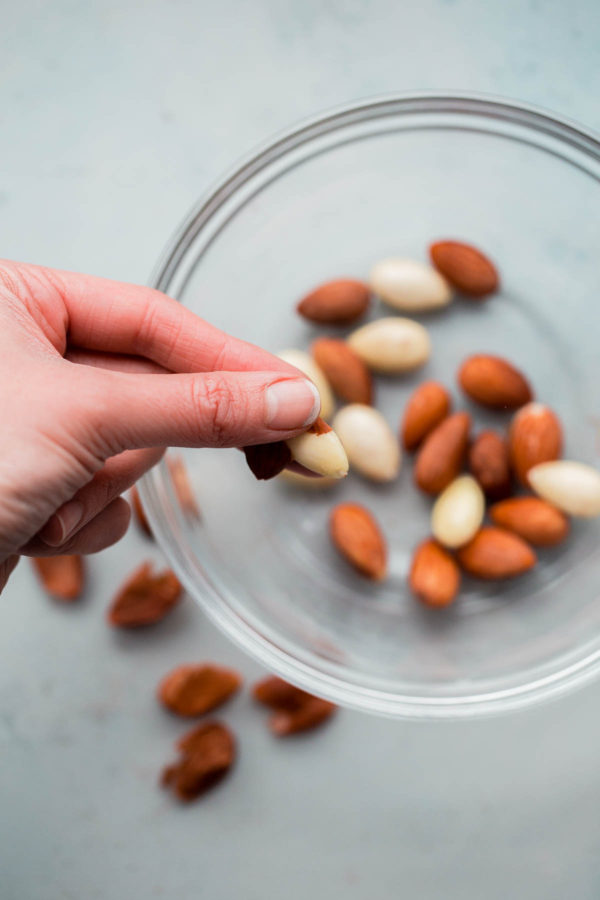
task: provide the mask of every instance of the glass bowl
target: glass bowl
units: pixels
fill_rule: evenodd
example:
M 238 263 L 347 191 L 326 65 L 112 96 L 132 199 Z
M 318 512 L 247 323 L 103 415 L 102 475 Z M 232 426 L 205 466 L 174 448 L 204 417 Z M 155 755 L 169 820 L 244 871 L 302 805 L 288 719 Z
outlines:
M 453 387 L 457 408 L 470 408 L 456 389 L 454 375 L 463 356 L 477 351 L 505 355 L 527 373 L 538 397 L 558 410 L 566 430 L 566 456 L 598 464 L 600 415 L 599 349 L 600 143 L 583 129 L 519 104 L 465 96 L 420 95 L 385 98 L 343 108 L 295 127 L 243 162 L 198 204 L 168 246 L 153 283 L 220 328 L 274 351 L 289 347 L 306 348 L 319 331 L 295 314 L 295 301 L 321 281 L 341 276 L 366 277 L 374 261 L 393 254 L 425 259 L 429 242 L 446 236 L 474 241 L 499 263 L 503 290 L 483 304 L 457 300 L 444 312 L 423 316 L 432 338 L 434 354 L 426 368 L 409 377 L 377 379 L 377 404 L 395 429 L 407 397 L 421 378 L 436 378 Z M 508 582 L 488 583 L 466 579 L 456 605 L 442 611 L 423 608 L 408 592 L 406 580 L 413 547 L 428 533 L 431 502 L 413 487 L 409 458 L 397 483 L 380 487 L 352 475 L 331 490 L 301 491 L 278 481 L 258 483 L 237 450 L 186 450 L 182 452 L 202 511 L 200 520 L 179 505 L 164 463 L 146 476 L 140 492 L 157 537 L 188 591 L 221 629 L 268 668 L 308 690 L 344 705 L 398 717 L 460 717 L 516 708 L 559 693 L 593 676 L 600 668 L 600 528 L 597 521 L 574 522 L 569 541 L 542 554 L 533 572 Z M 327 518 L 335 502 L 362 502 L 375 511 L 390 542 L 390 579 L 377 586 L 354 574 L 329 544 Z M 480 427 L 507 425 L 504 415 L 472 410 Z M 383 313 L 377 302 L 371 315 Z

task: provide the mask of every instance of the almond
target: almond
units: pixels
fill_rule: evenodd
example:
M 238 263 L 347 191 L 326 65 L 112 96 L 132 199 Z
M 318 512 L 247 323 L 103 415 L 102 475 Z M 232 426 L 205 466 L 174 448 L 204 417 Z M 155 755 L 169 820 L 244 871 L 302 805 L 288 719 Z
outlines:
M 472 539 L 480 527 L 485 513 L 485 499 L 480 486 L 472 476 L 465 475 L 455 479 L 441 494 L 436 501 L 433 508 L 431 518 L 431 527 L 433 535 L 440 544 L 452 549 L 462 546 Z
M 532 467 L 541 463 L 558 459 L 561 455 L 563 442 L 562 429 L 559 419 L 551 409 L 540 403 L 532 402 L 523 407 L 514 415 L 509 432 L 509 454 L 512 467 L 519 481 L 524 485 L 528 485 L 527 473 Z
M 425 364 L 431 354 L 431 343 L 428 332 L 421 324 L 409 319 L 397 317 L 380 318 L 354 331 L 348 338 L 348 344 L 371 369 L 377 372 L 396 374 L 413 370 Z
M 319 418 L 306 432 L 285 442 L 291 451 L 292 458 L 301 465 L 319 475 L 340 479 L 347 475 L 349 466 L 346 453 L 337 435 L 326 422 Z
M 472 399 L 481 404 L 496 409 L 514 409 L 523 405 L 532 399 L 532 391 L 526 379 L 511 363 L 500 357 L 489 355 L 474 355 L 464 361 L 458 372 L 458 380 L 461 387 Z
M 600 472 L 591 466 L 576 461 L 558 460 L 540 464 L 530 469 L 528 474 L 530 485 L 537 494 L 569 515 L 591 518 L 600 515 Z
M 247 446 L 243 448 L 247 463 L 252 472 L 258 480 L 269 480 L 283 471 L 292 461 L 292 454 L 291 450 L 285 441 L 277 441 L 271 443 Z
M 297 349 L 292 348 L 282 351 L 278 354 L 279 358 L 298 369 L 310 379 L 317 388 L 321 401 L 320 415 L 326 420 L 330 418 L 334 411 L 335 405 L 332 391 L 324 372 L 312 356 L 305 352 Z
M 337 708 L 333 703 L 310 694 L 284 681 L 276 676 L 268 676 L 254 686 L 253 695 L 256 700 L 274 711 L 269 721 L 269 726 L 272 732 L 278 736 L 282 737 L 316 728 L 322 724 L 334 714 Z
M 346 503 L 335 506 L 330 515 L 330 533 L 334 544 L 343 556 L 362 574 L 374 580 L 383 580 L 387 571 L 387 548 L 385 539 L 377 523 L 371 513 L 363 506 L 351 503 Z
M 292 469 L 286 468 L 279 474 L 278 479 L 294 488 L 304 489 L 317 491 L 328 489 L 340 483 L 340 480 L 330 476 L 328 477 L 305 474 L 299 471 L 295 471 Z
M 428 381 L 421 384 L 413 393 L 409 399 L 405 409 L 401 427 L 401 439 L 406 450 L 411 451 L 415 450 L 428 433 L 448 415 L 451 405 L 451 399 L 447 390 L 440 383 L 433 381 Z
M 483 527 L 469 543 L 457 551 L 457 560 L 464 570 L 475 576 L 486 579 L 503 579 L 524 573 L 535 565 L 537 558 L 531 547 L 515 534 L 500 528 Z
M 227 726 L 217 721 L 213 721 L 200 724 L 179 739 L 176 745 L 181 755 L 177 761 L 163 769 L 161 780 L 162 786 L 171 788 L 177 797 L 182 801 L 189 802 L 220 782 L 231 768 L 236 758 L 236 745 L 234 735 Z
M 373 290 L 387 304 L 399 310 L 414 312 L 422 312 L 446 306 L 452 298 L 452 292 L 448 283 L 442 275 L 430 266 L 415 260 L 400 258 L 389 258 L 380 261 L 373 268 L 370 275 L 370 283 Z
M 467 412 L 458 412 L 445 419 L 428 435 L 419 451 L 414 468 L 414 479 L 419 488 L 427 493 L 436 494 L 444 490 L 459 474 L 466 454 L 471 420 Z
M 468 460 L 469 469 L 480 485 L 487 497 L 493 500 L 497 500 L 508 496 L 511 491 L 511 481 L 508 445 L 505 439 L 494 431 L 487 430 L 481 432 L 474 441 L 469 449 Z
M 569 522 L 566 516 L 554 506 L 541 499 L 534 497 L 518 497 L 502 501 L 492 506 L 489 511 L 492 521 L 497 525 L 517 534 L 530 543 L 537 546 L 552 546 L 561 542 L 567 535 L 569 531 Z
M 334 420 L 334 427 L 346 452 L 350 466 L 367 478 L 380 482 L 393 481 L 398 475 L 401 464 L 401 453 L 397 439 L 382 414 L 372 407 L 361 404 L 351 404 L 339 410 Z
M 444 607 L 450 605 L 454 600 L 458 592 L 460 584 L 460 571 L 452 556 L 433 540 L 429 539 L 419 545 L 414 553 L 409 576 L 409 584 L 412 591 L 425 605 L 433 607 Z
M 84 589 L 85 573 L 83 556 L 72 554 L 35 558 L 31 559 L 39 578 L 48 594 L 55 599 L 65 601 L 72 601 L 78 599 Z
M 433 243 L 430 247 L 430 256 L 435 267 L 453 286 L 462 293 L 477 298 L 481 298 L 492 293 L 498 289 L 499 279 L 496 267 L 483 253 L 471 244 L 448 240 Z
M 333 324 L 345 324 L 355 321 L 365 314 L 370 300 L 370 288 L 361 281 L 350 279 L 338 279 L 324 283 L 305 296 L 298 304 L 297 311 L 305 318 L 316 323 Z
M 371 374 L 363 361 L 348 345 L 345 341 L 329 338 L 320 338 L 312 344 L 312 354 L 334 391 L 340 398 L 349 403 L 371 404 L 373 400 L 373 383 Z
M 163 705 L 172 712 L 184 717 L 193 717 L 202 715 L 213 710 L 221 705 L 239 689 L 243 680 L 237 671 L 210 663 L 180 665 L 165 676 L 158 687 L 158 698 Z

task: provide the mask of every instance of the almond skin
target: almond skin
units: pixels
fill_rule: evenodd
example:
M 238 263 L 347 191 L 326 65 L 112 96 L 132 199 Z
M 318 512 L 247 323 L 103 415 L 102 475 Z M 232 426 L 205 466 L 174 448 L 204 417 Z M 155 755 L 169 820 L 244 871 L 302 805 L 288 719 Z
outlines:
M 421 543 L 415 550 L 409 575 L 409 584 L 412 591 L 419 600 L 427 606 L 436 607 L 444 607 L 450 605 L 456 597 L 460 586 L 460 571 L 452 556 L 442 548 L 431 538 Z
M 329 338 L 320 338 L 312 344 L 312 354 L 315 360 L 322 370 L 335 393 L 342 399 L 350 403 L 359 403 L 369 405 L 373 403 L 373 380 L 369 370 L 363 361 L 348 345 L 345 341 Z
M 448 240 L 433 243 L 430 247 L 430 256 L 434 266 L 454 287 L 462 293 L 475 298 L 482 298 L 496 291 L 499 285 L 499 279 L 497 269 L 487 256 L 471 244 Z
M 415 450 L 432 429 L 448 416 L 451 406 L 451 399 L 449 393 L 440 383 L 433 381 L 428 381 L 421 384 L 413 393 L 409 399 L 405 409 L 401 427 L 401 438 L 403 445 L 407 451 Z
M 36 558 L 32 558 L 32 563 L 43 586 L 48 594 L 55 599 L 68 602 L 78 599 L 83 591 L 85 580 L 85 567 L 83 557 L 75 554 Z
M 163 705 L 172 712 L 184 717 L 193 717 L 202 715 L 213 710 L 222 704 L 240 688 L 243 680 L 237 671 L 210 663 L 180 665 L 165 676 L 158 687 L 158 698 Z
M 489 511 L 490 517 L 495 524 L 516 534 L 535 546 L 553 546 L 565 539 L 569 532 L 569 521 L 563 513 L 551 504 L 541 499 L 534 497 L 518 497 L 502 501 L 492 506 Z
M 498 500 L 507 497 L 511 492 L 511 481 L 508 445 L 506 440 L 494 431 L 487 430 L 481 432 L 474 441 L 469 449 L 468 460 L 469 469 L 480 485 L 487 497 L 492 500 Z
M 524 376 L 513 365 L 503 358 L 491 355 L 473 355 L 464 361 L 458 372 L 458 380 L 461 387 L 467 395 L 480 404 L 495 409 L 515 409 L 529 402 L 533 396 L 530 386 Z
M 346 324 L 356 321 L 364 315 L 369 305 L 370 299 L 370 289 L 364 282 L 351 279 L 339 279 L 324 283 L 308 294 L 298 303 L 297 310 L 300 315 L 313 322 L 323 324 Z
M 418 454 L 414 470 L 415 482 L 420 489 L 430 494 L 437 494 L 444 490 L 459 474 L 466 454 L 471 420 L 470 415 L 464 411 L 451 415 L 434 428 L 426 438 Z
M 509 432 L 509 453 L 511 465 L 518 479 L 523 485 L 528 486 L 527 473 L 533 466 L 560 458 L 562 453 L 563 439 L 562 427 L 558 418 L 554 412 L 543 404 L 534 402 L 523 407 L 514 415 Z
M 361 573 L 372 580 L 381 581 L 387 573 L 387 547 L 385 539 L 377 523 L 371 513 L 364 507 L 357 504 L 347 503 L 336 506 L 332 511 L 330 517 L 330 532 L 333 543 L 344 557 Z
M 483 527 L 469 543 L 457 551 L 457 559 L 462 568 L 470 574 L 485 579 L 500 579 L 512 577 L 526 572 L 535 565 L 537 558 L 531 547 L 515 534 L 500 528 L 492 527 Z

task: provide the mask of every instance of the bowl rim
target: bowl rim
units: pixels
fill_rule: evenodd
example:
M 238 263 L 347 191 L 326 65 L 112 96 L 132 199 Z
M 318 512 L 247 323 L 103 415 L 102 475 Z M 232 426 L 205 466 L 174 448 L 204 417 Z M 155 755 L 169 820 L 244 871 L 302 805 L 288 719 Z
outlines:
M 600 648 L 566 666 L 543 677 L 507 688 L 458 697 L 429 697 L 399 694 L 363 686 L 314 668 L 280 648 L 224 603 L 219 593 L 204 574 L 200 587 L 188 570 L 185 555 L 172 539 L 167 520 L 160 513 L 160 483 L 166 468 L 164 461 L 144 476 L 139 485 L 141 500 L 158 543 L 187 590 L 218 628 L 244 651 L 288 681 L 348 707 L 385 716 L 408 719 L 449 719 L 478 717 L 512 711 L 556 697 L 600 675 Z M 385 94 L 339 105 L 304 119 L 264 141 L 237 161 L 201 195 L 166 244 L 152 272 L 149 283 L 155 289 L 166 291 L 178 266 L 205 223 L 240 186 L 271 162 L 322 133 L 360 121 L 368 114 L 371 119 L 395 113 L 428 112 L 481 115 L 530 128 L 557 138 L 600 161 L 600 135 L 574 121 L 531 104 L 481 93 L 422 91 Z

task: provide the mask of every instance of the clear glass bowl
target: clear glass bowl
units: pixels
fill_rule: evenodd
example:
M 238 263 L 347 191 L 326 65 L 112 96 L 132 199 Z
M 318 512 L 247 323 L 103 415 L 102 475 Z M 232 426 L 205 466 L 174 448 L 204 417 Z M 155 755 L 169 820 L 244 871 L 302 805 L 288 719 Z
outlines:
M 168 247 L 153 283 L 222 329 L 273 350 L 307 346 L 317 332 L 294 313 L 295 301 L 319 281 L 343 275 L 365 277 L 376 259 L 397 254 L 425 259 L 429 241 L 443 236 L 470 239 L 488 250 L 501 268 L 502 292 L 483 304 L 456 301 L 446 312 L 425 317 L 435 346 L 430 364 L 412 377 L 378 380 L 376 401 L 394 428 L 413 385 L 426 376 L 453 385 L 456 368 L 464 355 L 482 350 L 507 356 L 526 371 L 538 395 L 560 412 L 566 431 L 566 455 L 598 464 L 600 436 L 599 317 L 600 143 L 578 127 L 516 104 L 463 96 L 420 95 L 385 98 L 344 108 L 296 127 L 246 160 L 197 205 Z M 574 523 L 572 536 L 562 547 L 542 553 L 535 571 L 511 582 L 489 584 L 466 579 L 459 601 L 445 612 L 425 609 L 411 598 L 405 583 L 413 546 L 428 533 L 430 502 L 413 487 L 409 459 L 397 484 L 378 487 L 353 475 L 331 491 L 301 492 L 278 482 L 255 482 L 239 451 L 188 450 L 183 452 L 203 514 L 200 522 L 179 507 L 164 463 L 146 477 L 141 494 L 157 537 L 188 590 L 221 629 L 268 668 L 303 687 L 342 704 L 396 717 L 459 717 L 515 708 L 556 694 L 595 675 L 600 666 L 600 528 L 597 522 Z M 390 580 L 376 586 L 353 574 L 328 543 L 327 516 L 334 502 L 354 499 L 374 509 L 390 541 Z M 503 416 L 476 411 L 480 426 L 507 424 Z M 458 406 L 468 406 L 455 389 Z

